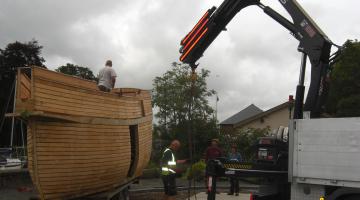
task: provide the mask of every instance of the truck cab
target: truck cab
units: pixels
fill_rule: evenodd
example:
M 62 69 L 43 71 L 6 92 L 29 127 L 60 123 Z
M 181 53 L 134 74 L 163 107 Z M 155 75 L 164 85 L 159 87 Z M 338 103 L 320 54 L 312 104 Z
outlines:
M 258 139 L 255 145 L 254 144 L 255 150 L 254 161 L 253 161 L 255 169 L 272 170 L 277 170 L 282 171 L 287 170 L 288 156 L 288 147 L 287 143 L 273 136 L 274 137 L 268 136 L 270 137 L 262 137 Z

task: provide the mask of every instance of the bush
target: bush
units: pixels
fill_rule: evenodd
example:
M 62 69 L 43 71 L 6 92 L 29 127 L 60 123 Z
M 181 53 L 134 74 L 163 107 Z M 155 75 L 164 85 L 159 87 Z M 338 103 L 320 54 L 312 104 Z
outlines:
M 191 167 L 187 168 L 186 172 L 184 176 L 187 180 L 190 180 L 194 179 L 198 181 L 202 180 L 203 179 L 205 174 L 206 164 L 202 159 L 201 161 L 194 163 Z

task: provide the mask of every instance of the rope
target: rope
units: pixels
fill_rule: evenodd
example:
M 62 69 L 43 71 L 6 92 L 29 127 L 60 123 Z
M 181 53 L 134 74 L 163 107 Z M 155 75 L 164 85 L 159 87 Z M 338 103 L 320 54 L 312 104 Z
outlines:
M 15 95 L 13 95 L 14 90 L 15 86 L 15 79 L 14 79 L 10 92 L 9 97 L 8 97 L 6 105 L 1 114 L 1 119 L 0 130 L 1 132 L 4 124 L 5 118 L 5 113 L 7 112 L 8 108 L 9 105 L 12 97 L 14 97 L 14 102 L 15 100 Z
M 193 156 L 195 146 L 192 140 L 193 131 L 192 112 L 194 99 L 195 89 L 196 76 L 196 72 L 194 67 L 191 67 L 191 70 L 192 68 L 190 79 L 191 79 L 191 83 L 189 99 L 188 119 L 188 140 L 189 146 L 188 144 L 189 149 L 190 165 L 190 171 L 194 163 Z M 188 183 L 188 199 L 190 200 L 191 190 L 191 180 L 189 180 Z M 194 188 L 193 188 L 195 192 L 195 179 L 193 182 Z M 197 199 L 196 195 L 196 191 L 195 194 L 195 199 Z

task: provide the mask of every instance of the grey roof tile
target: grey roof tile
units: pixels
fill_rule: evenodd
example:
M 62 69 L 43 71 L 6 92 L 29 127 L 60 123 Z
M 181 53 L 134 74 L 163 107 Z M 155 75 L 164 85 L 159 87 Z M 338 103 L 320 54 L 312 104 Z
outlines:
M 263 112 L 263 110 L 262 110 L 253 104 L 250 105 L 244 109 L 232 116 L 220 123 L 221 124 L 236 124 L 251 117 Z

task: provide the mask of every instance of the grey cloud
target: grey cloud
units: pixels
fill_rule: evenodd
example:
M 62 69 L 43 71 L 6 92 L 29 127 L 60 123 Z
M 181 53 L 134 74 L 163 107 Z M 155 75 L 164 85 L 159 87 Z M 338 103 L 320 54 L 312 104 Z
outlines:
M 70 62 L 89 67 L 96 73 L 106 59 L 113 59 L 115 68 L 119 75 L 117 86 L 151 88 L 153 78 L 162 74 L 169 69 L 170 63 L 178 60 L 179 55 L 178 50 L 180 41 L 207 9 L 214 5 L 219 5 L 223 0 L 196 1 L 192 0 L 172 0 L 78 0 L 74 1 L 42 0 L 0 0 L 1 5 L 0 10 L 0 48 L 15 40 L 28 41 L 35 37 L 44 47 L 43 53 L 48 65 L 53 68 L 66 62 Z M 209 87 L 218 91 L 220 100 L 218 104 L 218 114 L 220 121 L 230 116 L 251 103 L 255 104 L 264 109 L 270 108 L 286 100 L 288 94 L 294 94 L 298 76 L 300 55 L 296 50 L 298 43 L 286 30 L 267 16 L 255 6 L 241 12 L 228 26 L 228 31 L 221 34 L 205 53 L 204 57 L 200 59 L 200 66 L 210 70 Z M 360 23 L 357 10 L 360 2 L 356 0 L 341 1 L 335 0 L 322 1 L 298 0 L 319 25 L 334 42 L 341 44 L 348 38 L 353 39 L 359 37 L 360 29 L 356 24 Z M 262 2 L 271 6 L 285 16 L 289 17 L 278 1 L 270 0 L 262 0 Z

